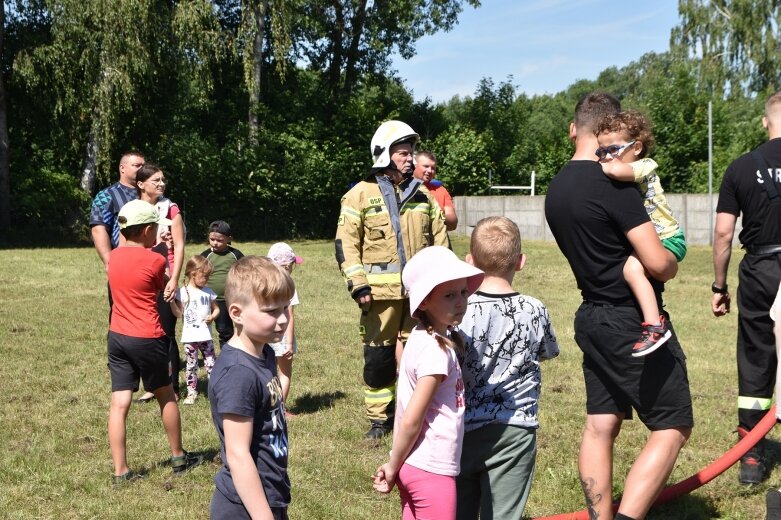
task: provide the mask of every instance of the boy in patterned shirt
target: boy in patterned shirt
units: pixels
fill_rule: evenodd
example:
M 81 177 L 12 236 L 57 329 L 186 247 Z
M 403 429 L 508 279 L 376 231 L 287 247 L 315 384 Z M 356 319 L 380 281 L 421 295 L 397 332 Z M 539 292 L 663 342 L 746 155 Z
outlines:
M 457 519 L 493 519 L 521 519 L 531 487 L 536 459 L 536 431 L 538 427 L 538 405 L 541 383 L 540 361 L 559 355 L 559 348 L 546 307 L 537 299 L 520 294 L 512 288 L 514 273 L 522 269 L 526 259 L 521 250 L 521 238 L 517 224 L 504 217 L 490 217 L 480 220 L 471 235 L 470 252 L 466 260 L 486 273 L 479 290 L 469 297 L 466 314 L 459 327 L 467 345 L 462 368 L 466 399 L 465 426 L 460 474 L 457 478 Z

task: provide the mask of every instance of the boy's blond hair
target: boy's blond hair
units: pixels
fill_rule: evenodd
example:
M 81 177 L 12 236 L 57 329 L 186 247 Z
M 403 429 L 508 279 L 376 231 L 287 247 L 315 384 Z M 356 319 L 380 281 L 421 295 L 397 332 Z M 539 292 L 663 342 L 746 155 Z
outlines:
M 295 288 L 293 280 L 287 272 L 281 269 L 267 257 L 253 256 L 245 256 L 232 265 L 227 276 L 224 295 L 227 305 L 236 304 L 247 304 L 254 300 L 260 307 L 265 303 L 288 301 L 293 297 Z
M 470 252 L 474 265 L 489 275 L 502 275 L 514 270 L 521 254 L 521 238 L 518 226 L 511 220 L 505 217 L 495 217 L 482 218 L 477 224 L 472 232 L 470 244 Z

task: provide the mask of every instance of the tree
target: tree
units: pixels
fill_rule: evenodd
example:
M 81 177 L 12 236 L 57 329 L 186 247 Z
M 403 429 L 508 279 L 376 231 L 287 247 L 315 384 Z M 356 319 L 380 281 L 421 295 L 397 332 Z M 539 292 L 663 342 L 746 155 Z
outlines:
M 432 149 L 438 158 L 438 177 L 449 189 L 455 195 L 474 195 L 485 194 L 490 186 L 489 179 L 489 173 L 494 167 L 487 150 L 487 146 L 481 135 L 470 128 L 455 124 L 451 128 L 438 136 L 432 144 Z
M 79 0 L 52 0 L 46 3 L 52 18 L 50 43 L 39 46 L 19 56 L 17 72 L 31 90 L 43 81 L 58 94 L 54 119 L 70 119 L 66 123 L 69 127 L 87 126 L 87 136 L 84 151 L 85 157 L 80 178 L 80 187 L 90 193 L 94 188 L 100 165 L 107 174 L 108 154 L 115 141 L 119 120 L 132 111 L 137 91 L 150 71 L 151 57 L 158 42 L 152 23 L 152 0 L 117 0 L 111 3 Z
M 5 85 L 2 72 L 0 74 L 0 231 L 7 231 L 10 227 L 10 179 L 9 156 L 9 141 L 7 120 L 6 99 L 6 94 Z M 4 55 L 5 8 L 4 1 L 0 9 L 0 56 Z
M 671 47 L 680 54 L 701 59 L 699 73 L 707 91 L 719 97 L 729 94 L 765 92 L 781 83 L 781 2 L 775 1 L 733 0 L 679 0 L 680 25 L 672 30 Z
M 297 24 L 295 35 L 295 45 L 298 53 L 312 68 L 323 71 L 329 91 L 335 98 L 348 97 L 363 74 L 388 74 L 390 70 L 390 55 L 396 51 L 405 60 L 415 55 L 415 44 L 423 35 L 432 34 L 440 30 L 448 31 L 455 25 L 463 4 L 479 7 L 479 0 L 387 0 L 379 2 L 370 2 L 366 0 L 313 0 L 299 2 L 295 9 Z
M 245 82 L 249 93 L 249 108 L 248 119 L 250 139 L 252 143 L 257 144 L 257 135 L 260 125 L 260 110 L 262 78 L 264 59 L 264 41 L 271 49 L 276 62 L 279 75 L 283 78 L 286 68 L 287 54 L 291 48 L 290 35 L 288 27 L 290 20 L 287 13 L 287 0 L 242 0 L 241 13 L 241 36 L 235 41 L 244 43 L 243 53 L 244 59 Z M 267 18 L 270 23 L 270 32 L 267 26 Z

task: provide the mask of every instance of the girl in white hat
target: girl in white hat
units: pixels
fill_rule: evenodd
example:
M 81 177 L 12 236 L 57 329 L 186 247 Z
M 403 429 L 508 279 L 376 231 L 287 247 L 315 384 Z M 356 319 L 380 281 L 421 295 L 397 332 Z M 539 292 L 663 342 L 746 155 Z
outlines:
M 431 246 L 417 253 L 405 266 L 402 279 L 410 300 L 410 313 L 421 322 L 411 333 L 401 358 L 397 388 L 397 405 L 390 461 L 379 468 L 373 476 L 374 489 L 388 494 L 397 483 L 399 488 L 404 520 L 423 518 L 454 519 L 456 508 L 456 489 L 455 478 L 459 471 L 463 432 L 464 388 L 457 353 L 462 354 L 464 345 L 454 327 L 460 323 L 466 310 L 467 299 L 480 285 L 484 276 L 482 271 L 462 261 L 450 249 L 440 246 Z

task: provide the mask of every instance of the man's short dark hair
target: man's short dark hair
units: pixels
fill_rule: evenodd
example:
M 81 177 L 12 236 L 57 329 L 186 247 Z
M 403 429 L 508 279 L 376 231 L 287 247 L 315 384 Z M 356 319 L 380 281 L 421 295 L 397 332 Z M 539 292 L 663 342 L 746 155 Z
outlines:
M 593 132 L 597 127 L 601 120 L 607 115 L 615 114 L 621 111 L 620 103 L 615 97 L 608 93 L 596 91 L 587 94 L 580 99 L 575 108 L 575 125 L 579 132 Z

